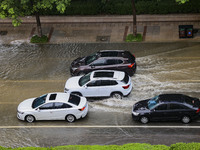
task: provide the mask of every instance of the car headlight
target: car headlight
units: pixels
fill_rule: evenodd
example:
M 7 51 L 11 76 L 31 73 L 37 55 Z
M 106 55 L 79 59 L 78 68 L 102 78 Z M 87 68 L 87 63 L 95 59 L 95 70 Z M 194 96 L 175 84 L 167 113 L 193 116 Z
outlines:
M 133 112 L 133 115 L 137 116 L 141 113 L 135 112 L 133 110 L 132 114 Z
M 24 114 L 24 112 L 18 111 L 16 111 L 20 114 Z

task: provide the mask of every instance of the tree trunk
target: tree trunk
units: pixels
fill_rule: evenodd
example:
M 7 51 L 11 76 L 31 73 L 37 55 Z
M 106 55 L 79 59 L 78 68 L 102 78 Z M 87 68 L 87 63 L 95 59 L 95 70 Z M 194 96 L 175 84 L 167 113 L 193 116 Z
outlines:
M 38 32 L 38 36 L 41 37 L 42 37 L 42 30 L 41 26 L 40 17 L 38 12 L 37 11 L 35 15 L 36 15 L 37 28 Z
M 136 20 L 136 11 L 135 4 L 135 0 L 132 0 L 132 4 L 133 14 L 133 36 L 136 36 L 137 35 L 137 31 Z

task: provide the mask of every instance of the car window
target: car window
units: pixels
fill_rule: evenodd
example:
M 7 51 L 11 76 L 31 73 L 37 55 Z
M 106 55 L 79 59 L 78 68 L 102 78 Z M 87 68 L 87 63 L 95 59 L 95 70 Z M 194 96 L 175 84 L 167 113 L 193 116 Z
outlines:
M 95 81 L 92 81 L 86 85 L 89 87 L 100 86 L 101 85 L 101 81 L 99 80 L 93 80 Z
M 85 58 L 85 64 L 87 65 L 91 63 L 98 58 L 98 56 L 96 52 L 95 54 L 88 56 Z
M 65 103 L 60 102 L 56 102 L 54 106 L 55 109 L 60 109 L 67 108 L 71 108 L 73 107 Z
M 42 106 L 38 108 L 42 110 L 47 109 L 53 109 L 54 107 L 53 108 L 53 103 L 48 103 L 46 104 L 45 104 Z
M 73 104 L 77 106 L 79 105 L 80 101 L 80 97 L 76 95 L 72 94 L 70 94 L 68 102 Z
M 170 110 L 181 109 L 189 109 L 189 108 L 183 105 L 175 104 L 170 104 L 169 110 L 170 108 Z
M 83 76 L 79 79 L 79 85 L 82 86 L 88 82 L 90 81 L 90 77 L 91 73 L 89 73 Z
M 105 65 L 106 61 L 105 59 L 99 59 L 95 61 L 91 64 L 94 66 L 101 66 Z
M 116 51 L 108 51 L 106 52 L 101 52 L 101 57 L 117 57 L 118 56 L 118 52 Z
M 106 65 L 114 65 L 123 63 L 123 61 L 119 59 L 108 59 L 105 64 Z
M 100 87 L 101 86 L 108 86 L 117 85 L 117 82 L 112 80 L 102 80 L 101 83 Z
M 32 108 L 35 108 L 45 103 L 47 95 L 46 93 L 45 95 L 43 95 L 35 99 L 32 104 Z
M 162 104 L 156 107 L 155 106 L 155 110 L 167 110 L 167 104 Z
M 125 73 L 125 75 L 122 81 L 123 82 L 126 84 L 127 84 L 129 80 L 129 76 Z

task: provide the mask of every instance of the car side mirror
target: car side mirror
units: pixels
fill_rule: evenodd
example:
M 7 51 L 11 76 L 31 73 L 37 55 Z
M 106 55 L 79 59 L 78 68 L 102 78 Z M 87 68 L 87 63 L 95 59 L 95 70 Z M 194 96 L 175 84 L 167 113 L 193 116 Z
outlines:
M 95 68 L 95 66 L 94 65 L 90 65 L 91 68 Z

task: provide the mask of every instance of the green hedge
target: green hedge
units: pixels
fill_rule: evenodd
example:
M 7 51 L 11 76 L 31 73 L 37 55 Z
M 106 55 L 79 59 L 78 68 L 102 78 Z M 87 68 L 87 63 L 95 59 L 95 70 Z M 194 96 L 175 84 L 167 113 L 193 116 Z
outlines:
M 99 0 L 72 0 L 71 4 L 68 8 L 67 6 L 66 12 L 62 15 L 106 15 L 104 14 L 113 15 L 131 15 L 132 13 L 132 5 L 131 0 L 109 0 L 104 4 Z M 189 0 L 191 1 L 184 3 L 186 4 L 180 4 L 178 3 L 174 0 L 136 0 L 136 10 L 137 14 L 159 14 L 188 13 L 200 13 L 200 4 L 199 0 Z M 59 14 L 56 9 L 56 8 L 51 9 L 53 10 L 43 11 L 43 15 L 57 15 Z
M 132 144 L 116 145 L 106 145 L 102 146 L 98 145 L 76 145 L 62 146 L 46 148 L 42 147 L 30 147 L 14 148 L 10 148 L 0 147 L 0 150 L 200 150 L 200 143 L 182 143 L 172 144 L 171 146 L 161 145 L 152 145 L 144 143 L 143 144 L 137 143 L 130 143 Z
M 32 37 L 30 41 L 32 43 L 47 43 L 48 41 L 48 37 L 46 35 L 42 35 L 40 38 L 38 35 L 36 35 Z

